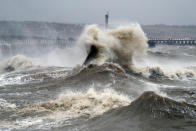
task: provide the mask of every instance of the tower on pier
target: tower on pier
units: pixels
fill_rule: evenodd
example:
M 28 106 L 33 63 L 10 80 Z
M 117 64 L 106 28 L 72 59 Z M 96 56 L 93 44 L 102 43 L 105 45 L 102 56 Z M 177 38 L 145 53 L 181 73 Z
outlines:
M 109 13 L 108 11 L 105 15 L 105 28 L 108 28 L 109 17 Z

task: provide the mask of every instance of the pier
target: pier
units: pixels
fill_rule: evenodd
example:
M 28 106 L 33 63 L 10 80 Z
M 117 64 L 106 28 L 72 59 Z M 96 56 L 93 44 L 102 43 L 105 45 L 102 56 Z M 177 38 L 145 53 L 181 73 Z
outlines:
M 196 40 L 190 39 L 164 39 L 154 38 L 150 38 L 148 41 L 149 46 L 154 46 L 159 44 L 166 45 L 174 45 L 185 46 L 192 45 L 196 45 Z
M 65 48 L 69 48 L 73 46 L 75 44 L 75 40 L 70 38 L 68 39 L 33 39 L 15 40 L 0 40 L 0 55 L 6 55 L 11 54 L 9 55 L 22 54 L 30 54 L 34 52 L 39 50 L 40 51 L 44 53 L 50 52 L 56 48 L 60 48 L 61 49 Z

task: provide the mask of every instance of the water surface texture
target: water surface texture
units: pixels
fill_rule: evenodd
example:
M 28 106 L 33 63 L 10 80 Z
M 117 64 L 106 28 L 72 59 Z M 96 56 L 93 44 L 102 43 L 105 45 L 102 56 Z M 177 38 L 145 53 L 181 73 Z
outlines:
M 37 54 L 32 57 L 23 53 L 10 56 L 1 55 L 0 70 L 0 130 L 26 131 L 45 130 L 57 131 L 61 130 L 72 131 L 109 131 L 107 130 L 119 131 L 192 131 L 196 130 L 196 46 L 189 46 L 159 45 L 153 48 L 148 48 L 147 41 L 147 37 L 139 25 L 135 24 L 106 30 L 94 25 L 87 26 L 79 38 L 77 43 L 72 47 L 63 49 L 57 48 L 45 54 Z

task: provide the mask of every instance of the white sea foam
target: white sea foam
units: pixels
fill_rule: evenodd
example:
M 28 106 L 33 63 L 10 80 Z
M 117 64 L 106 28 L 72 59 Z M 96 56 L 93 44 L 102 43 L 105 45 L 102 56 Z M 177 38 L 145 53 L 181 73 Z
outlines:
M 92 117 L 103 114 L 103 113 L 113 109 L 128 105 L 132 102 L 131 101 L 130 98 L 125 95 L 117 93 L 117 92 L 112 89 L 105 89 L 102 91 L 96 91 L 92 88 L 91 88 L 86 92 L 74 92 L 70 91 L 65 93 L 62 93 L 57 100 L 52 101 L 33 105 L 30 105 L 26 107 L 23 108 L 26 109 L 33 109 L 46 110 L 58 112 L 62 112 L 63 111 L 64 116 L 73 116 L 71 117 L 85 116 Z
M 0 98 L 0 109 L 5 109 L 12 108 L 16 108 L 16 105 L 14 104 L 12 104 L 3 99 Z
M 0 68 L 0 72 L 15 71 L 13 70 L 23 69 L 35 66 L 38 64 L 33 63 L 30 59 L 22 55 L 17 55 L 15 56 L 14 56 L 6 60 L 5 62 L 1 63 Z
M 86 27 L 84 31 L 79 40 L 79 42 L 85 44 L 87 48 L 88 51 L 92 45 L 94 46 L 98 49 L 98 53 L 92 63 L 101 64 L 103 64 L 106 60 L 111 59 L 116 59 L 120 64 L 128 67 L 134 63 L 133 60 L 133 55 L 138 52 L 140 53 L 142 52 L 144 53 L 147 47 L 147 39 L 145 35 L 140 26 L 141 25 L 135 24 L 131 24 L 133 25 L 125 26 L 121 26 L 115 29 L 104 30 L 99 28 L 97 25 L 91 25 Z

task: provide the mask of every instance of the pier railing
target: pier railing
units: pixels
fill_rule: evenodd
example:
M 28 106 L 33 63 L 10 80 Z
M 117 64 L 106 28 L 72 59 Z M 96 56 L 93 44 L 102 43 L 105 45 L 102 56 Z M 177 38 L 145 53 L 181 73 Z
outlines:
M 24 53 L 26 54 L 31 52 L 40 51 L 44 53 L 50 52 L 50 51 L 55 49 L 56 48 L 60 48 L 60 49 L 72 47 L 75 43 L 75 41 L 71 39 L 26 39 L 22 40 L 0 40 L 0 55 L 2 54 L 4 55 L 9 54 L 13 54 Z
M 151 38 L 148 40 L 148 44 L 152 46 L 155 45 L 159 44 L 172 45 L 178 45 L 182 46 L 191 45 L 196 45 L 196 40 L 188 39 L 161 39 L 155 38 Z

